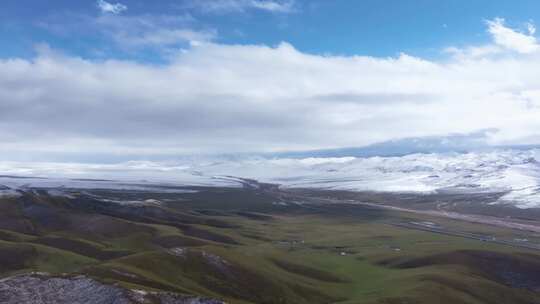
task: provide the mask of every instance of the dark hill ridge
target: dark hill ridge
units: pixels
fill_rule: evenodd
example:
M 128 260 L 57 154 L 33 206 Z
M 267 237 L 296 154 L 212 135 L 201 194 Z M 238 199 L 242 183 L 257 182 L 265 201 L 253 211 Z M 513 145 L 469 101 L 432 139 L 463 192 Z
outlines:
M 533 291 L 540 291 L 540 257 L 533 255 L 511 254 L 505 254 L 496 252 L 476 250 L 463 250 L 417 258 L 411 258 L 401 257 L 397 259 L 381 261 L 379 264 L 401 269 L 424 267 L 436 265 L 458 265 L 466 268 L 476 274 L 505 285 L 516 288 L 524 288 Z

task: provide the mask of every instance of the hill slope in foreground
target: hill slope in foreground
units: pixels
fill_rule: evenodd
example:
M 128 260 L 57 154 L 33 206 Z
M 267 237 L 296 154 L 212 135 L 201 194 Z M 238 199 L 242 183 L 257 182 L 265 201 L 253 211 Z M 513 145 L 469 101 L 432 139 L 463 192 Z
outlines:
M 160 187 L 137 189 L 48 188 L 44 189 L 28 187 L 17 190 L 17 195 L 5 195 L 0 200 L 0 300 L 6 303 L 68 303 L 76 299 L 87 303 L 410 303 L 540 303 L 540 235 L 533 231 L 445 217 L 434 214 L 391 208 L 390 201 L 404 199 L 412 201 L 411 195 L 386 197 L 371 193 L 352 193 L 340 191 L 284 190 L 272 185 L 246 181 L 243 188 L 203 187 Z

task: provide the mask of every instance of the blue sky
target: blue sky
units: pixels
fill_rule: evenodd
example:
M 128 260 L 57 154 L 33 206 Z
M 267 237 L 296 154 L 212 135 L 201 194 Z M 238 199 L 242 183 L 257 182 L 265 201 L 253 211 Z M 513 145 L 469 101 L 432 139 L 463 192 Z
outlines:
M 225 0 L 222 5 L 212 9 L 204 9 L 210 1 L 180 1 L 176 0 L 158 1 L 125 0 L 120 3 L 128 8 L 119 15 L 135 18 L 147 17 L 151 15 L 183 18 L 188 19 L 173 25 L 212 33 L 214 42 L 229 44 L 255 44 L 276 45 L 282 41 L 289 42 L 300 51 L 317 54 L 393 56 L 402 52 L 422 57 L 435 58 L 441 56 L 441 49 L 451 45 L 456 46 L 485 43 L 491 38 L 485 31 L 485 20 L 503 16 L 513 27 L 524 27 L 526 22 L 540 18 L 540 5 L 539 1 L 453 0 L 432 1 L 426 0 L 405 1 L 393 0 L 374 0 L 352 1 L 341 0 L 289 1 L 276 1 L 280 4 L 288 5 L 286 9 L 274 11 L 250 6 L 249 1 Z M 143 49 L 128 51 L 111 43 L 111 39 L 103 34 L 102 30 L 90 25 L 91 19 L 104 14 L 92 0 L 84 1 L 55 0 L 51 1 L 13 0 L 4 0 L 1 5 L 0 16 L 0 57 L 31 57 L 34 44 L 44 43 L 74 55 L 90 58 L 131 58 L 139 60 L 160 61 L 163 56 L 155 50 Z
M 540 145 L 540 81 L 540 42 L 536 28 L 540 13 L 539 1 L 402 1 L 198 0 L 156 1 L 128 0 L 51 1 L 3 0 L 0 8 L 0 159 L 55 161 L 66 160 L 97 162 L 137 159 L 167 159 L 182 155 L 205 154 L 268 153 L 367 146 L 383 142 L 404 143 L 404 139 L 441 138 L 442 146 L 448 138 L 466 139 L 468 133 L 477 142 L 477 134 L 482 134 L 481 145 Z

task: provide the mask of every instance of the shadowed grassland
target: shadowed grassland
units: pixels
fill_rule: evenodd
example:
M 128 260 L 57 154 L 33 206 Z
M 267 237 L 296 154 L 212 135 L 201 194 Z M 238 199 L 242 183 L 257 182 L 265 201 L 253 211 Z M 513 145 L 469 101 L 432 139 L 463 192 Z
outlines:
M 275 193 L 255 190 L 199 188 L 197 193 L 166 193 L 99 191 L 84 193 L 73 190 L 71 198 L 51 196 L 45 193 L 28 193 L 19 198 L 0 199 L 0 245 L 0 276 L 33 271 L 43 271 L 53 273 L 82 273 L 107 283 L 116 283 L 128 288 L 167 291 L 206 296 L 225 300 L 231 303 L 459 303 L 539 303 L 540 277 L 540 255 L 535 251 L 464 238 L 396 227 L 393 223 L 431 221 L 446 227 L 506 238 L 528 238 L 534 242 L 538 236 L 496 227 L 341 203 L 329 204 L 294 200 Z M 123 202 L 143 202 L 150 199 L 152 204 Z

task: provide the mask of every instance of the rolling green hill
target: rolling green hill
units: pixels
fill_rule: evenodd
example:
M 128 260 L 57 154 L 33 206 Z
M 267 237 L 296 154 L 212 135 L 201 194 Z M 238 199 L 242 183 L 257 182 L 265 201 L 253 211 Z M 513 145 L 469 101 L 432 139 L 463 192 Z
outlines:
M 0 198 L 0 276 L 5 277 L 36 271 L 54 274 L 83 274 L 101 282 L 139 290 L 162 291 L 221 299 L 229 303 L 453 303 L 540 303 L 540 255 L 534 250 L 396 226 L 396 222 L 435 221 L 446 227 L 458 227 L 464 231 L 488 233 L 501 237 L 517 237 L 521 233 L 500 228 L 349 204 L 323 204 L 308 200 L 300 202 L 273 191 L 241 189 L 198 188 L 196 193 L 160 193 L 125 191 L 71 191 L 69 196 L 51 196 L 45 191 L 31 191 L 19 197 Z

